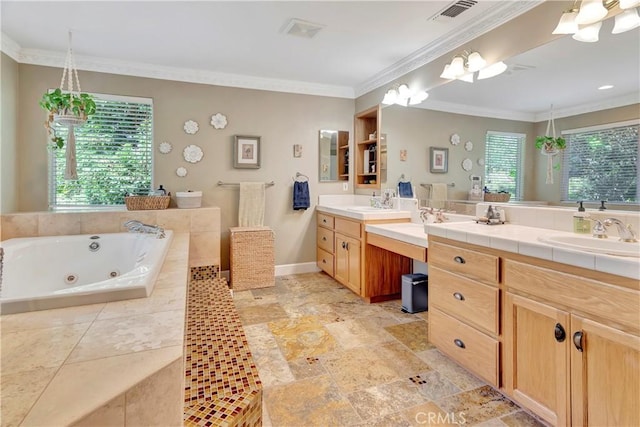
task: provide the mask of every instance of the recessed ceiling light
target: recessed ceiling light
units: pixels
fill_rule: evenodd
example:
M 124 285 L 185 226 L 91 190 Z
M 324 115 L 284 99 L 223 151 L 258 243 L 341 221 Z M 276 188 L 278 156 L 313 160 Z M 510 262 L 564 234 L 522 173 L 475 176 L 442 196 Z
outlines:
M 598 90 L 605 90 L 610 89 L 614 87 L 613 85 L 603 85 L 598 88 Z

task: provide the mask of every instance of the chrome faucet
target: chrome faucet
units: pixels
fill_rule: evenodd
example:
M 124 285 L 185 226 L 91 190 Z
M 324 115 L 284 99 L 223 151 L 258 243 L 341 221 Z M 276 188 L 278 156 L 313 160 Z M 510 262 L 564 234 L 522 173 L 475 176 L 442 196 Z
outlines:
M 604 226 L 609 226 L 613 224 L 616 225 L 620 239 L 620 241 L 627 242 L 637 242 L 636 236 L 632 229 L 630 224 L 625 226 L 623 222 L 616 218 L 608 218 L 603 221 Z
M 130 220 L 122 224 L 127 228 L 129 232 L 152 234 L 160 239 L 165 237 L 164 229 L 156 225 L 145 224 L 137 220 Z

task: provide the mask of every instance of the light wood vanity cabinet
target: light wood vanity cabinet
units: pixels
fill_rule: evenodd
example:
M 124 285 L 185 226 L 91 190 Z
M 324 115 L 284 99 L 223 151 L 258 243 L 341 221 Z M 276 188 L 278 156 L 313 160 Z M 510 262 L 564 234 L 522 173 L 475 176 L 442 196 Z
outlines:
M 322 270 L 358 295 L 370 302 L 375 302 L 397 297 L 400 291 L 401 279 L 401 274 L 410 272 L 410 260 L 404 257 L 391 254 L 385 258 L 385 270 L 392 278 L 373 272 L 367 277 L 366 267 L 371 270 L 372 266 L 367 264 L 367 257 L 375 260 L 378 254 L 372 246 L 367 249 L 366 234 L 364 230 L 366 223 L 382 223 L 405 222 L 409 219 L 392 219 L 364 221 L 340 216 L 317 212 L 317 265 Z M 380 281 L 384 282 L 385 286 L 380 285 Z
M 499 257 L 454 245 L 437 242 L 430 236 L 428 252 L 429 272 L 429 339 L 436 347 L 495 387 L 500 387 L 499 352 L 499 291 L 498 287 L 499 269 Z
M 470 370 L 500 389 L 512 399 L 553 425 L 630 426 L 640 425 L 640 291 L 640 284 L 635 280 L 431 236 L 429 240 L 429 339 L 442 351 Z
M 505 361 L 504 365 L 505 389 L 517 401 L 555 425 L 631 426 L 640 425 L 640 412 L 637 405 L 640 400 L 640 338 L 637 333 L 640 326 L 640 298 L 638 290 L 507 259 L 504 266 L 504 282 L 506 291 L 504 340 L 505 344 Z

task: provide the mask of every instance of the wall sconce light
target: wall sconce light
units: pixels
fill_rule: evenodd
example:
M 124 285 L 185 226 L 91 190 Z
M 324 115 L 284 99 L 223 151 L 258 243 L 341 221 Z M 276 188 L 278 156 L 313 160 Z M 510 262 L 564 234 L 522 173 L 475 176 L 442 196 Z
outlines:
M 615 16 L 615 24 L 612 33 L 616 34 L 631 30 L 640 26 L 640 16 L 635 8 L 640 5 L 640 0 L 582 0 L 580 7 L 576 7 L 578 0 L 575 0 L 572 8 L 563 12 L 556 28 L 553 30 L 552 34 L 573 34 L 572 38 L 579 41 L 588 42 L 594 42 L 598 41 L 598 36 L 602 21 L 607 16 L 610 9 L 617 5 L 625 11 Z
M 471 52 L 465 51 L 463 53 L 455 56 L 450 64 L 446 64 L 443 71 L 439 77 L 451 80 L 456 79 L 471 83 L 474 81 L 474 73 L 479 70 L 478 79 L 493 77 L 505 71 L 507 67 L 503 62 L 496 63 L 486 68 L 487 61 L 476 51 Z
M 397 104 L 403 106 L 419 104 L 428 98 L 428 93 L 424 90 L 415 92 L 410 90 L 407 84 L 401 84 L 391 88 L 386 92 L 382 101 L 382 104 L 387 105 Z

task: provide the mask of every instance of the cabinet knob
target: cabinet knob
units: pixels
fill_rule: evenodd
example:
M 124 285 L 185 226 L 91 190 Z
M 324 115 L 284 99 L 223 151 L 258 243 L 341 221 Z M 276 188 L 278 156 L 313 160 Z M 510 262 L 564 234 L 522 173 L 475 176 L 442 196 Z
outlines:
M 559 323 L 558 322 L 555 326 L 554 331 L 554 335 L 557 342 L 562 342 L 564 341 L 566 337 L 566 333 L 564 327 Z
M 454 292 L 456 293 L 453 293 L 454 298 L 460 301 L 464 301 L 465 299 L 464 295 L 458 292 Z
M 326 260 L 327 259 L 323 259 L 322 261 L 325 265 L 327 263 Z
M 457 263 L 461 264 L 465 264 L 466 262 L 464 258 L 460 256 L 456 256 L 452 259 Z
M 327 240 L 326 237 L 323 237 L 322 240 L 325 241 Z
M 346 249 L 346 242 L 342 242 L 342 248 L 345 249 Z
M 325 219 L 323 219 L 323 223 L 327 223 L 327 220 Z
M 454 339 L 453 341 L 456 346 L 463 349 L 466 348 L 466 347 L 463 341 L 459 339 Z
M 573 338 L 573 342 L 576 348 L 579 352 L 583 352 L 584 348 L 583 347 L 583 333 L 582 331 L 578 331 L 574 333 Z

